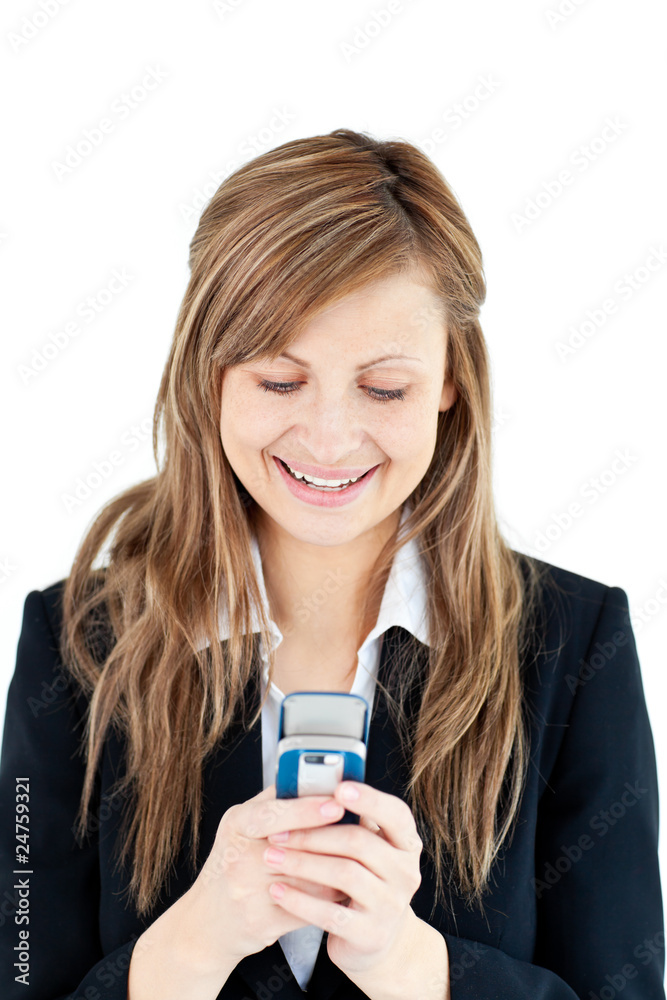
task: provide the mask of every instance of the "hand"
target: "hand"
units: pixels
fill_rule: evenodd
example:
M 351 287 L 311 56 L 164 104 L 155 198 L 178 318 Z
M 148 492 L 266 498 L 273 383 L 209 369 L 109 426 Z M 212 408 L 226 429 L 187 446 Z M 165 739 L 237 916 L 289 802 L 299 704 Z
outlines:
M 270 946 L 284 933 L 308 925 L 310 921 L 275 905 L 269 893 L 273 872 L 264 861 L 268 835 L 287 829 L 311 829 L 333 823 L 343 815 L 343 806 L 335 817 L 326 817 L 320 813 L 320 805 L 333 800 L 330 794 L 278 800 L 274 783 L 246 802 L 232 806 L 224 814 L 219 824 L 214 845 L 195 882 L 179 902 L 182 914 L 180 925 L 185 935 L 184 947 L 195 967 L 206 973 L 214 973 L 217 968 L 229 971 L 244 957 Z M 283 880 L 298 894 L 331 906 L 347 897 L 345 892 L 310 880 L 308 876 L 295 874 Z
M 404 800 L 359 782 L 343 782 L 336 788 L 335 799 L 362 817 L 359 824 L 334 824 L 317 828 L 290 830 L 288 841 L 279 843 L 272 834 L 268 841 L 285 851 L 284 860 L 274 864 L 266 862 L 274 881 L 286 887 L 283 895 L 274 899 L 278 908 L 328 932 L 327 950 L 330 958 L 350 979 L 363 975 L 386 962 L 396 944 L 403 941 L 417 919 L 409 903 L 421 883 L 420 858 L 423 847 L 412 813 Z M 339 891 L 349 897 L 349 904 L 301 891 L 289 882 L 294 875 Z M 351 785 L 361 793 L 356 801 L 344 800 L 342 792 Z

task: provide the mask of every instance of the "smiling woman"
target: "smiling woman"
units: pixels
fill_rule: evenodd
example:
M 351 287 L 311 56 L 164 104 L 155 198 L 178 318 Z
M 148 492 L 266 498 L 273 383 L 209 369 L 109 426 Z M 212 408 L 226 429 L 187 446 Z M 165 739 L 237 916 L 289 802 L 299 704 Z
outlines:
M 449 185 L 426 155 L 411 144 L 340 129 L 268 150 L 226 177 L 205 208 L 190 246 L 190 274 L 159 391 L 152 430 L 157 473 L 106 504 L 83 539 L 68 578 L 29 594 L 7 707 L 0 779 L 0 801 L 7 814 L 16 807 L 14 777 L 30 775 L 31 850 L 42 865 L 31 886 L 30 937 L 19 944 L 30 957 L 34 1000 L 103 994 L 106 1000 L 198 1000 L 312 996 L 318 1000 L 496 1000 L 575 1000 L 623 988 L 624 1000 L 664 1000 L 655 756 L 625 592 L 510 549 L 498 528 L 493 495 L 490 373 L 479 314 L 486 292 L 480 247 Z M 350 801 L 343 781 L 332 796 L 275 799 L 277 718 L 284 695 L 298 689 L 360 694 L 371 707 L 365 778 Z M 2 862 L 13 871 L 15 843 L 7 823 L 0 834 Z M 34 712 L 34 692 L 48 691 L 48 712 Z M 16 959 L 10 940 L 1 952 L 8 969 Z M 93 565 L 112 534 L 106 565 Z M 338 823 L 345 809 L 359 817 L 357 823 Z M 3 996 L 24 996 L 15 979 Z
M 227 460 L 257 506 L 256 527 L 266 546 L 274 525 L 307 544 L 289 546 L 293 576 L 308 584 L 306 565 L 310 545 L 319 546 L 318 563 L 339 561 L 349 547 L 358 572 L 368 576 L 369 566 L 361 565 L 358 538 L 372 528 L 388 537 L 396 531 L 401 506 L 422 480 L 432 460 L 439 415 L 455 403 L 456 389 L 450 373 L 445 377 L 447 338 L 443 309 L 424 274 L 415 269 L 376 281 L 319 312 L 293 343 L 294 353 L 225 369 L 222 381 L 221 437 Z M 387 345 L 401 341 L 406 354 L 386 354 Z M 355 477 L 358 485 L 341 485 L 341 481 Z M 323 509 L 335 511 L 335 517 L 323 517 Z M 277 542 L 273 552 L 281 561 Z M 265 399 L 268 389 L 276 398 Z

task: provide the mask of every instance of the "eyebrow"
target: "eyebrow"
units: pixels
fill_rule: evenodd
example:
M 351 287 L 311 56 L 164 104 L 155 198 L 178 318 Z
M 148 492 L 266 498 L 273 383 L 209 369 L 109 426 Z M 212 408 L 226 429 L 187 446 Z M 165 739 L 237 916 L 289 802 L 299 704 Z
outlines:
M 355 368 L 356 373 L 362 371 L 388 360 L 405 360 L 416 361 L 424 366 L 424 360 L 415 357 L 398 354 L 391 354 L 385 355 L 370 362 L 359 365 Z M 293 355 L 287 352 L 284 352 L 274 360 L 279 360 L 284 359 L 297 364 L 309 370 L 311 366 L 308 362 Z

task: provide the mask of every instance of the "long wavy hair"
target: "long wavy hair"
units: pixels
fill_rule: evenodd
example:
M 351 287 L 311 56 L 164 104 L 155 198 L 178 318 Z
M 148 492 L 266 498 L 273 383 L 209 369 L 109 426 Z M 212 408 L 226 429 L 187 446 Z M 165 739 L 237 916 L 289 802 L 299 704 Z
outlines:
M 81 542 L 63 590 L 61 646 L 64 664 L 90 699 L 80 748 L 87 764 L 75 832 L 86 835 L 97 766 L 110 726 L 125 738 L 125 771 L 116 790 L 134 801 L 125 812 L 118 860 L 133 859 L 128 889 L 141 916 L 153 908 L 179 848 L 188 816 L 191 823 L 190 863 L 196 875 L 204 761 L 223 740 L 259 667 L 251 615 L 257 608 L 265 650 L 272 646 L 251 556 L 254 502 L 229 466 L 220 438 L 221 376 L 226 367 L 282 353 L 319 311 L 372 281 L 420 267 L 445 309 L 448 339 L 446 364 L 459 396 L 439 418 L 432 464 L 409 498 L 411 515 L 382 549 L 375 564 L 366 607 L 376 607 L 397 548 L 416 537 L 427 566 L 430 644 L 426 663 L 409 644 L 381 686 L 410 764 L 409 801 L 442 891 L 445 851 L 452 861 L 450 879 L 468 902 L 481 901 L 494 861 L 518 813 L 530 756 L 520 670 L 547 564 L 512 550 L 500 536 L 492 494 L 489 358 L 477 315 L 486 293 L 480 247 L 452 190 L 428 156 L 406 141 L 378 141 L 368 134 L 340 128 L 327 134 L 290 141 L 253 159 L 225 179 L 204 209 L 189 248 L 190 275 L 155 405 L 152 444 L 158 474 L 116 496 L 101 509 Z M 226 608 L 231 630 L 230 639 L 216 642 L 219 610 Z M 101 656 L 94 640 L 103 621 L 113 640 Z M 414 684 L 419 693 L 417 710 L 409 715 L 404 700 Z M 105 564 L 93 566 L 108 542 Z M 243 724 L 256 724 L 261 706 Z M 201 635 L 214 638 L 200 649 Z

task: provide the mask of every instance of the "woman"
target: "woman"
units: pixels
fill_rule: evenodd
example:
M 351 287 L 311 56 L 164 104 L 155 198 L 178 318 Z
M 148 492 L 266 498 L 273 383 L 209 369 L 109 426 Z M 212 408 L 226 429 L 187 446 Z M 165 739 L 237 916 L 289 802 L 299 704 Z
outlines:
M 305 990 L 318 998 L 545 998 L 662 998 L 664 940 L 657 854 L 657 782 L 655 756 L 625 592 L 512 551 L 499 534 L 492 498 L 490 389 L 487 353 L 477 317 L 485 294 L 480 248 L 457 201 L 435 166 L 415 147 L 342 130 L 285 144 L 254 159 L 224 181 L 204 211 L 190 248 L 191 273 L 157 400 L 153 442 L 158 474 L 109 502 L 88 531 L 66 580 L 29 594 L 7 708 L 2 757 L 2 802 L 14 812 L 15 778 L 29 778 L 30 846 L 28 883 L 13 888 L 6 916 L 19 915 L 29 890 L 29 922 L 4 934 L 6 997 L 111 997 L 118 1000 L 295 997 Z M 334 796 L 275 799 L 276 712 L 285 693 L 303 689 L 362 693 L 373 709 L 364 782 L 339 784 Z M 6 873 L 18 866 L 14 831 L 4 824 L 2 847 Z M 93 566 L 113 530 L 105 565 Z M 338 824 L 345 808 L 360 820 Z M 352 783 L 359 797 L 342 797 Z

